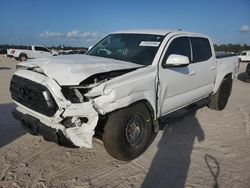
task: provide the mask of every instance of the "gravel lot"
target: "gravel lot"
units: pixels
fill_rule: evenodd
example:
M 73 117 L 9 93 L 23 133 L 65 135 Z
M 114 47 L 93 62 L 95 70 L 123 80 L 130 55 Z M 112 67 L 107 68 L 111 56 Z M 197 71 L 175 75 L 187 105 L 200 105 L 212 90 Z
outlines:
M 115 160 L 107 154 L 100 141 L 94 140 L 94 149 L 75 149 L 62 147 L 50 142 L 45 141 L 39 136 L 33 136 L 29 134 L 21 128 L 20 123 L 13 119 L 11 115 L 11 111 L 15 106 L 11 100 L 9 90 L 9 85 L 11 77 L 14 72 L 17 61 L 0 55 L 0 187 L 73 187 L 77 188 L 84 187 L 175 187 L 190 187 L 214 188 L 221 187 L 250 188 L 250 83 L 247 82 L 245 71 L 246 64 L 242 63 L 240 69 L 239 79 L 234 81 L 232 93 L 228 105 L 225 110 L 218 112 L 203 108 L 197 111 L 195 115 L 190 115 L 168 124 L 165 129 L 159 132 L 155 140 L 147 151 L 137 159 L 131 162 L 123 162 Z

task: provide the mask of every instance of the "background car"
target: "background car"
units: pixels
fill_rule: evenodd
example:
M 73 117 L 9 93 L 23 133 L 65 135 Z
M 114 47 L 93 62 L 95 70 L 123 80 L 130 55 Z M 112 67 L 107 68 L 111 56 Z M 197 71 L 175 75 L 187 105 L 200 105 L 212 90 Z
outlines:
M 243 51 L 238 57 L 240 61 L 245 62 L 250 62 L 250 50 L 246 50 L 248 51 Z
M 52 51 L 46 47 L 45 46 L 35 45 L 31 45 L 33 46 L 28 46 L 25 48 L 19 49 L 13 48 L 7 49 L 7 56 L 10 57 L 14 57 L 16 60 L 25 61 L 28 59 L 41 58 L 54 56 L 59 54 L 56 51 L 52 50 Z

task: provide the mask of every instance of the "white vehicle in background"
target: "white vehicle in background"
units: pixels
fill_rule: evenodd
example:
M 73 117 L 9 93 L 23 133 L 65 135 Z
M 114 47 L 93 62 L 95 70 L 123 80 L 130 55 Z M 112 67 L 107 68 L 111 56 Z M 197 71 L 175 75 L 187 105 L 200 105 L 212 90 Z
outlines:
M 27 49 L 8 49 L 7 52 L 7 56 L 9 57 L 13 57 L 17 59 L 18 60 L 22 61 L 26 61 L 28 59 L 41 58 L 54 56 L 59 54 L 53 51 L 52 51 L 46 47 L 37 45 L 31 45 L 33 46 L 28 46 Z
M 245 61 L 250 61 L 250 50 L 246 51 L 242 51 L 241 55 L 238 56 L 240 62 L 241 60 L 242 62 Z

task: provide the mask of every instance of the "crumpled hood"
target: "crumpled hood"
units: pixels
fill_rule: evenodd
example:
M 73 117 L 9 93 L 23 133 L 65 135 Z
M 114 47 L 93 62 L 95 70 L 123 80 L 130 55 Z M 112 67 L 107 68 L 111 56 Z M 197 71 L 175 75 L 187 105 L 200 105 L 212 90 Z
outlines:
M 61 86 L 66 85 L 79 85 L 82 81 L 91 76 L 95 74 L 117 70 L 127 69 L 141 67 L 142 65 L 127 62 L 118 60 L 92 56 L 86 55 L 69 55 L 65 56 L 57 56 L 48 58 L 44 58 L 29 60 L 27 62 L 21 63 L 18 65 L 30 68 L 38 68 L 37 70 L 44 73 L 49 77 L 55 79 Z

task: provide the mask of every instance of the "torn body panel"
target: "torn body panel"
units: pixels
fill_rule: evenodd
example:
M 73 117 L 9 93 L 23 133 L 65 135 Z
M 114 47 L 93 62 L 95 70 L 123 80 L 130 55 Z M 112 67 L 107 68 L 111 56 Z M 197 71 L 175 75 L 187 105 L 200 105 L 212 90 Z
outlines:
M 35 111 L 15 101 L 18 106 L 17 110 L 25 114 L 29 114 L 37 119 L 44 124 L 61 131 L 74 145 L 81 147 L 92 148 L 92 138 L 95 132 L 94 131 L 98 122 L 99 114 L 104 115 L 117 109 L 120 109 L 140 100 L 147 100 L 156 113 L 155 100 L 156 102 L 156 72 L 154 67 L 149 66 L 138 69 L 127 70 L 122 73 L 119 69 L 119 73 L 116 74 L 117 77 L 113 77 L 104 81 L 100 80 L 100 83 L 94 84 L 90 82 L 88 87 L 85 82 L 85 87 L 81 86 L 72 86 L 77 92 L 77 97 L 81 99 L 80 102 L 74 103 L 65 97 L 62 91 L 62 89 L 55 80 L 44 75 L 30 70 L 25 70 L 21 69 L 16 72 L 15 75 L 31 80 L 39 84 L 46 86 L 54 99 L 59 108 L 51 118 Z M 90 89 L 84 95 L 79 88 L 81 87 Z M 110 71 L 105 74 L 110 75 Z M 156 114 L 153 115 L 156 119 Z
M 56 102 L 58 106 L 58 109 L 52 117 L 47 116 L 37 112 L 14 100 L 18 107 L 16 109 L 24 114 L 28 114 L 34 117 L 44 124 L 56 129 L 57 131 L 61 130 L 68 139 L 75 145 L 81 147 L 92 148 L 92 138 L 94 134 L 94 130 L 97 124 L 98 120 L 98 115 L 96 111 L 93 107 L 92 102 L 87 102 L 75 104 L 72 103 L 63 96 L 60 86 L 52 79 L 40 74 L 27 70 L 19 70 L 14 74 L 24 78 L 28 78 L 33 81 L 39 84 L 46 86 L 50 92 Z M 65 119 L 68 119 L 67 126 L 65 124 Z
M 142 100 L 147 100 L 154 110 L 154 116 L 156 119 L 156 112 L 157 112 L 155 104 L 156 104 L 157 71 L 155 69 L 157 68 L 149 66 L 134 71 L 113 79 L 94 88 L 84 95 L 89 98 L 93 97 L 93 104 L 96 110 L 102 115 L 127 106 L 135 102 Z

